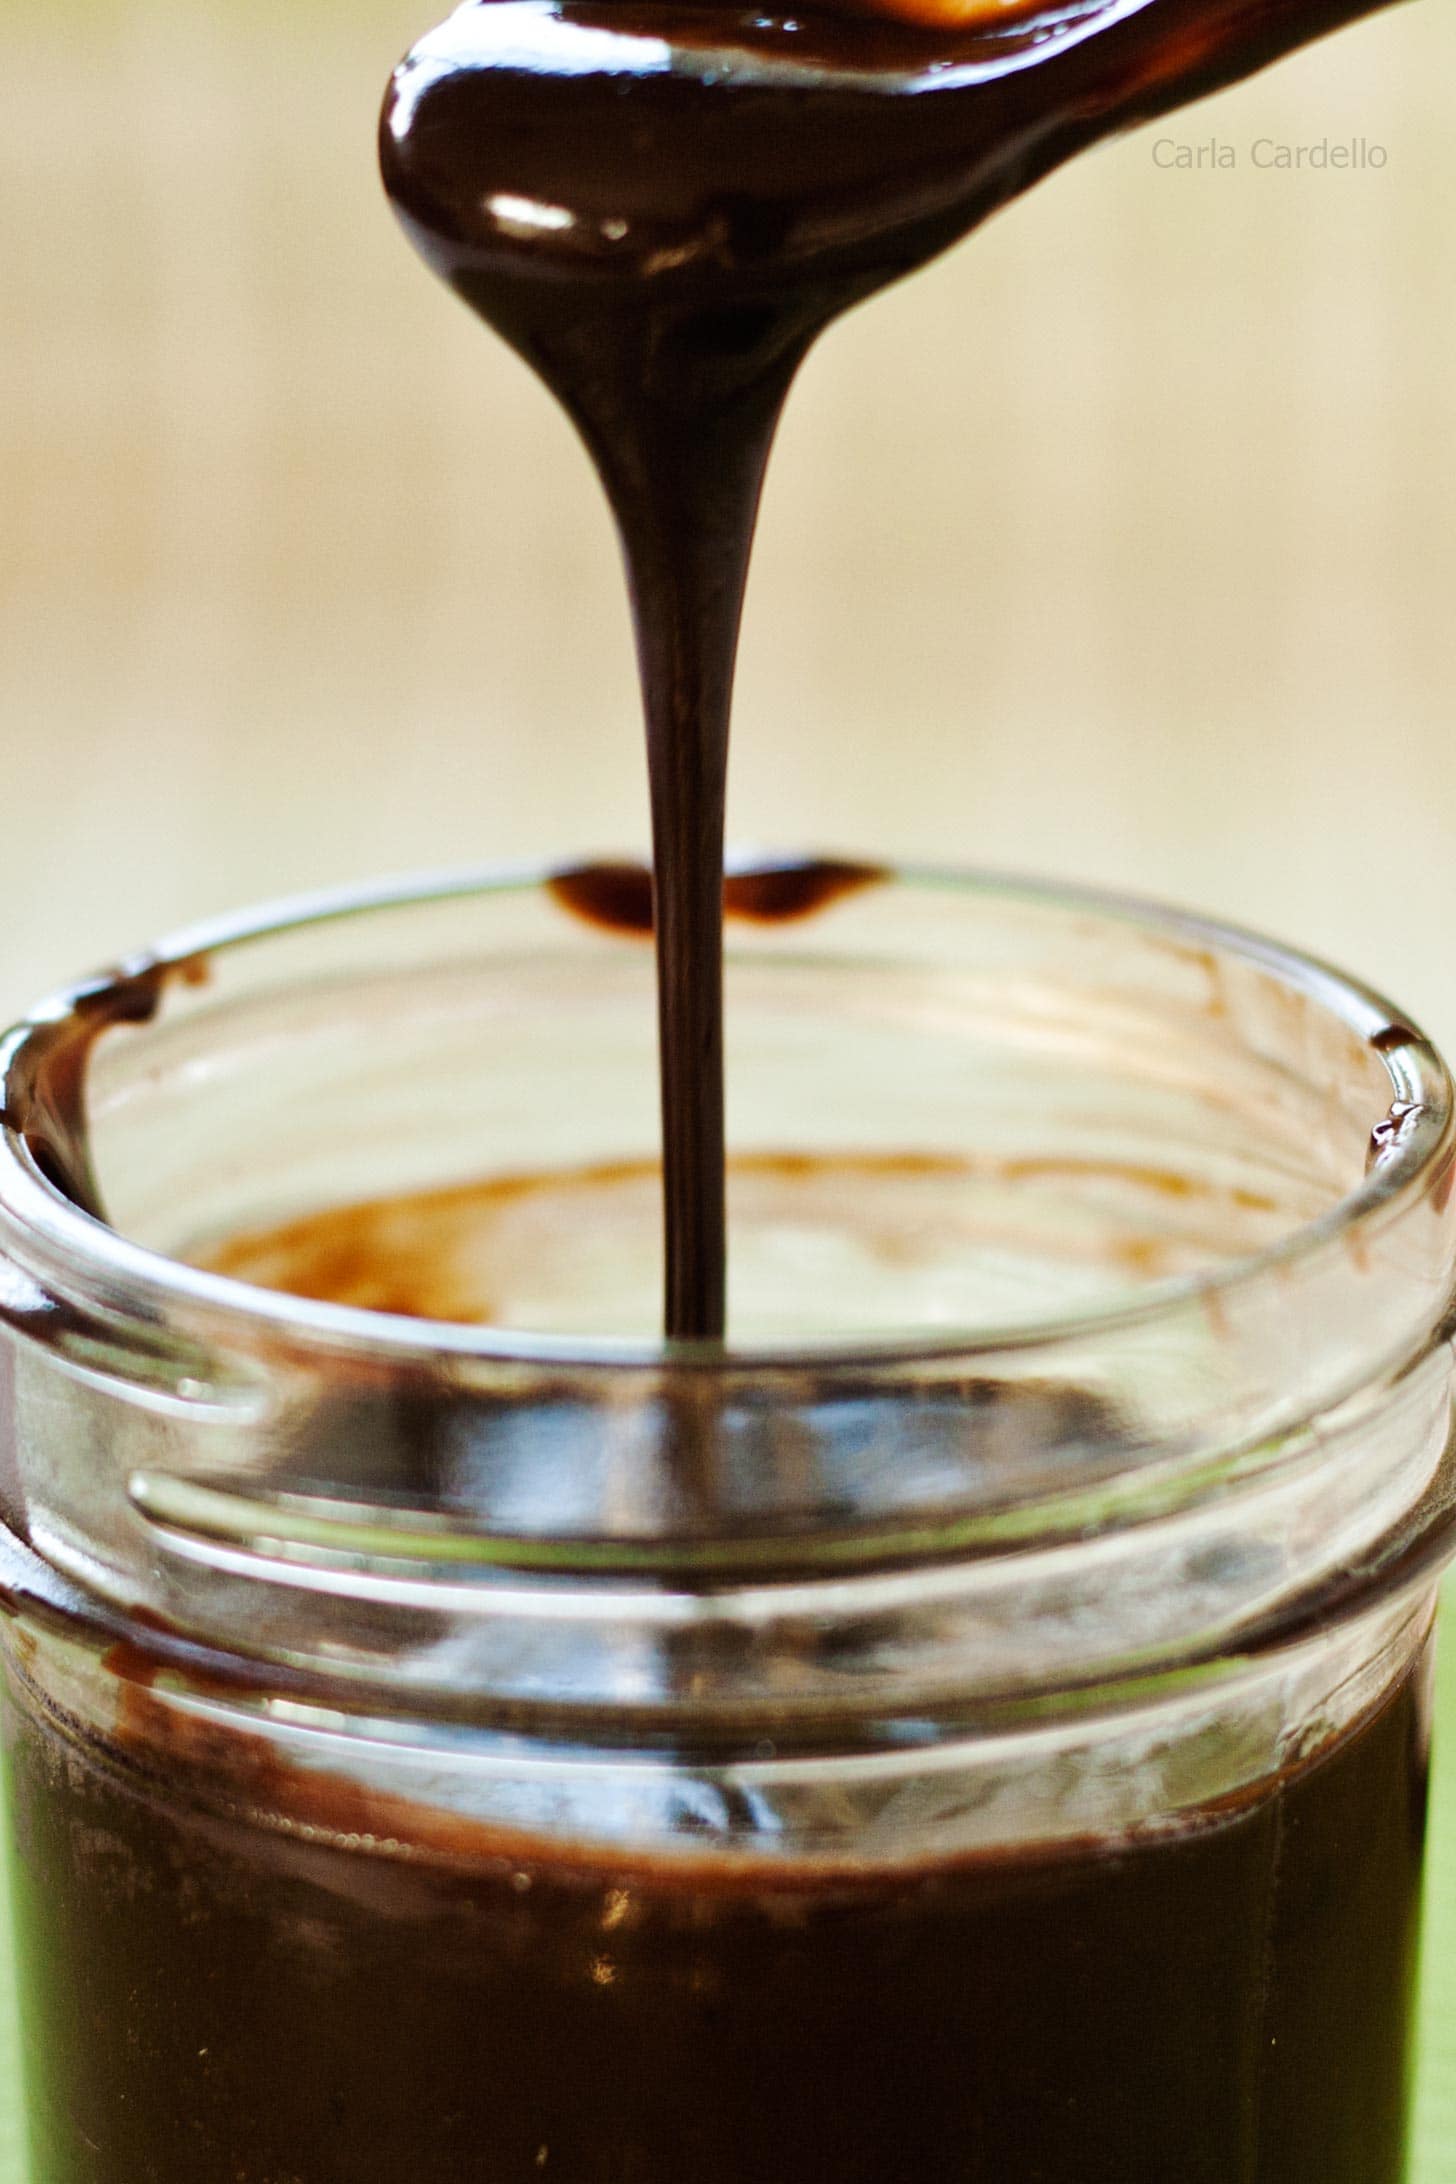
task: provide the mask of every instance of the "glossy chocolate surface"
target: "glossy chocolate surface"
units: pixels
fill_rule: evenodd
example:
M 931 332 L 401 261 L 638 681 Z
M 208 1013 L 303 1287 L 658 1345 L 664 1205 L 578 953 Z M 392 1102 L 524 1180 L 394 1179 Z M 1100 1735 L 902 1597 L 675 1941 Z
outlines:
M 1238 77 L 1379 4 L 1381 0 L 1059 0 L 1059 4 L 972 8 L 968 22 L 920 28 L 871 13 L 789 15 L 638 0 L 477 0 L 421 41 L 394 78 L 380 133 L 385 181 L 411 239 L 440 274 L 551 386 L 582 434 L 617 516 L 634 610 L 646 722 L 653 825 L 665 1188 L 665 1328 L 671 1337 L 718 1339 L 726 1327 L 722 949 L 724 817 L 733 672 L 752 535 L 773 433 L 797 367 L 820 332 L 845 309 L 928 259 L 1077 151 Z

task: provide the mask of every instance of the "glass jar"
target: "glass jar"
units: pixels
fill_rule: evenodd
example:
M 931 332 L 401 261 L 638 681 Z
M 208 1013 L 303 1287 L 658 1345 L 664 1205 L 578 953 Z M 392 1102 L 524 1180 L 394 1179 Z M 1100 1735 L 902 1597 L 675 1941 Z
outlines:
M 1453 1524 L 1447 1333 L 1456 1246 L 1451 1082 L 1428 1044 L 1373 993 L 1256 939 L 1153 908 L 1006 883 L 824 866 L 738 878 L 728 957 L 733 1339 L 724 1351 L 656 1340 L 659 1211 L 651 949 L 619 904 L 646 898 L 640 874 L 464 882 L 332 902 L 189 938 L 42 1009 L 6 1046 L 0 1178 L 0 1472 L 10 1815 L 35 2184 L 1223 2184 L 1396 2184 L 1401 2167 L 1429 1720 L 1430 1625 Z

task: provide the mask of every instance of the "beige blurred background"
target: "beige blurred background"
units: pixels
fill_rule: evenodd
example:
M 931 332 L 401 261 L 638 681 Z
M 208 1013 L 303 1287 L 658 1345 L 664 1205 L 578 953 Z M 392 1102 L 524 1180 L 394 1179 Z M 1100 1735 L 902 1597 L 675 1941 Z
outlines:
M 843 327 L 810 363 L 790 413 L 766 510 L 744 654 L 731 812 L 738 838 L 983 860 L 1157 891 L 1297 937 L 1384 982 L 1456 1047 L 1456 735 L 1456 513 L 1456 8 L 1414 0 L 1213 105 L 1068 169 L 943 264 Z M 427 0 L 0 0 L 5 98 L 0 126 L 0 1001 L 4 1008 L 156 931 L 263 896 L 393 869 L 639 844 L 646 826 L 629 645 L 614 544 L 583 459 L 544 395 L 415 263 L 386 213 L 373 170 L 373 117 L 390 63 L 432 17 Z M 1256 172 L 1253 142 L 1363 138 L 1388 154 L 1379 172 Z M 1153 142 L 1218 139 L 1235 147 L 1236 171 L 1163 171 Z

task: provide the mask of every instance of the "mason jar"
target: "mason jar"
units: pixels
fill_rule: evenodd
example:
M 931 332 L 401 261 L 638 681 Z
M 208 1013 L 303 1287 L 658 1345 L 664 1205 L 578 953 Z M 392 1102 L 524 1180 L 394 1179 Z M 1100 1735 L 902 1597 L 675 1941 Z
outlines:
M 1448 1330 L 1455 1242 L 1451 1082 L 1424 1037 L 1372 992 L 1266 942 L 1154 907 L 1000 881 L 821 864 L 737 874 L 729 890 L 730 1338 L 725 1347 L 661 1342 L 658 1131 L 648 883 L 624 870 L 447 883 L 319 902 L 186 938 L 43 1007 L 5 1046 L 0 1191 L 0 1479 L 10 1821 L 33 2184 L 1395 2184 L 1402 2172 L 1437 1580 L 1453 1543 Z

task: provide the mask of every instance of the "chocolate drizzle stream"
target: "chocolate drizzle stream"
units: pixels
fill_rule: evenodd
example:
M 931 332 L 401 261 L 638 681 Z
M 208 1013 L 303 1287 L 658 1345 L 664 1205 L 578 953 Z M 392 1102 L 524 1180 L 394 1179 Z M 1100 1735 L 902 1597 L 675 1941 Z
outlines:
M 385 182 L 410 238 L 439 273 L 552 387 L 583 437 L 617 516 L 635 615 L 651 786 L 666 1202 L 666 1324 L 669 1337 L 720 1339 L 725 1323 L 725 1221 L 721 954 L 725 783 L 734 664 L 750 547 L 769 449 L 789 384 L 817 335 L 843 310 L 932 256 L 1080 149 L 1241 77 L 1385 0 L 1098 0 L 986 10 L 978 22 L 932 29 L 858 15 L 779 16 L 628 0 L 483 0 L 424 38 L 394 76 L 380 135 Z

